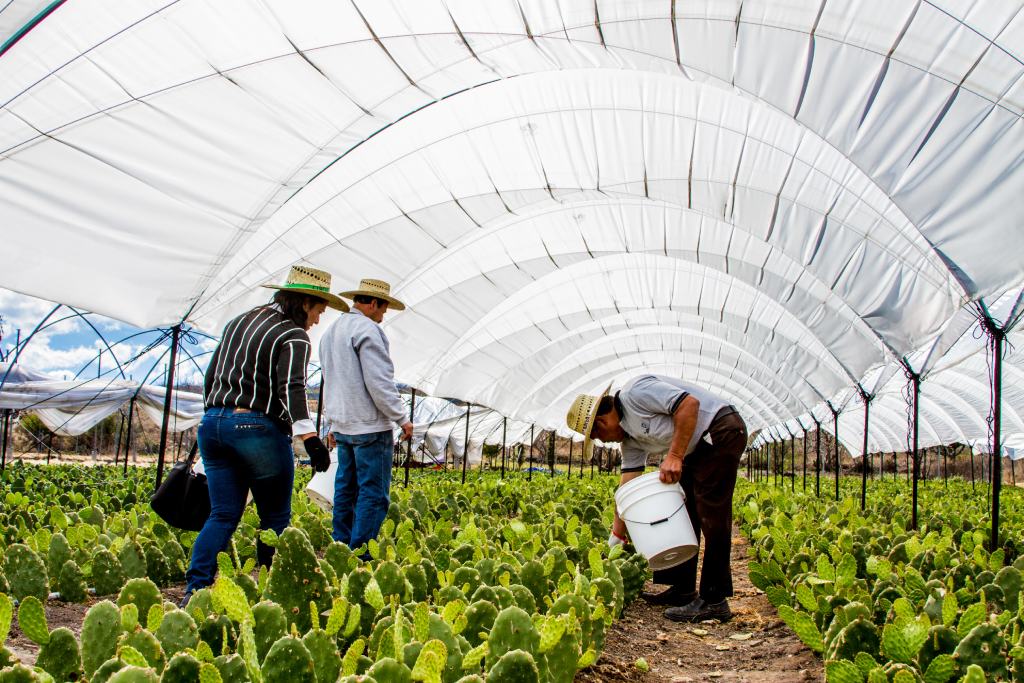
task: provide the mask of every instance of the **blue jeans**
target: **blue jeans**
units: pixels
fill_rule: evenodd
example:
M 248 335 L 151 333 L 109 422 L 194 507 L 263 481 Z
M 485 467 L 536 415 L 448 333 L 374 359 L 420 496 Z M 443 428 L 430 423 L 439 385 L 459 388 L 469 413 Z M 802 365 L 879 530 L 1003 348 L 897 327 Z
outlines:
M 206 411 L 198 429 L 198 441 L 208 483 L 211 502 L 211 514 L 199 534 L 192 548 L 191 563 L 186 575 L 187 591 L 191 592 L 212 584 L 217 570 L 217 554 L 226 549 L 242 517 L 249 490 L 253 495 L 262 529 L 272 529 L 279 534 L 289 525 L 294 474 L 294 461 L 290 437 L 282 432 L 272 419 L 260 412 L 236 413 L 230 408 L 211 408 Z M 257 558 L 260 564 L 269 565 L 274 549 L 257 542 Z
M 388 431 L 357 435 L 334 434 L 337 445 L 338 463 L 336 476 L 333 513 L 333 539 L 355 549 L 377 536 L 388 511 L 390 501 L 389 492 L 390 487 L 393 444 L 393 433 Z

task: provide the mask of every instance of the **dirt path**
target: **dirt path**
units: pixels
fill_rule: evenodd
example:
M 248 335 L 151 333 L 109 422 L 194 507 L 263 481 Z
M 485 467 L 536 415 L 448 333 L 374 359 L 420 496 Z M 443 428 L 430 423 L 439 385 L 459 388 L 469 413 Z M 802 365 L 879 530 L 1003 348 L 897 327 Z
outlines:
M 727 623 L 678 624 L 663 618 L 662 609 L 651 607 L 640 599 L 627 610 L 623 618 L 611 627 L 603 653 L 595 666 L 576 675 L 576 682 L 635 681 L 646 683 L 695 683 L 701 681 L 787 683 L 824 680 L 822 662 L 782 622 L 764 594 L 750 584 L 748 577 L 747 541 L 735 530 L 734 534 L 732 560 L 735 596 L 729 601 L 735 617 Z M 642 656 L 651 669 L 643 673 L 634 664 Z

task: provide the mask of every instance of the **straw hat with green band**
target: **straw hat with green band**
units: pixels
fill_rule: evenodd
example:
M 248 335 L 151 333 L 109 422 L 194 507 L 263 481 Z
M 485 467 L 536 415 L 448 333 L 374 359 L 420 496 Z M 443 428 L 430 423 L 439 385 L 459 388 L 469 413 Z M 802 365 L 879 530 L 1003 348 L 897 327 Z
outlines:
M 567 426 L 572 430 L 584 436 L 583 451 L 584 461 L 589 460 L 593 452 L 593 445 L 591 434 L 601 399 L 610 393 L 611 383 L 601 394 L 596 396 L 583 394 L 577 395 L 570 407 L 566 419 Z
M 390 284 L 382 280 L 370 279 L 362 279 L 358 289 L 339 293 L 339 296 L 351 299 L 359 295 L 372 297 L 388 301 L 390 309 L 400 311 L 405 309 L 405 304 L 390 295 Z
M 281 285 L 269 284 L 261 285 L 267 288 L 285 291 L 294 291 L 319 298 L 326 302 L 329 307 L 344 312 L 349 312 L 349 306 L 338 296 L 330 293 L 331 275 L 327 272 L 306 266 L 292 266 L 285 284 Z

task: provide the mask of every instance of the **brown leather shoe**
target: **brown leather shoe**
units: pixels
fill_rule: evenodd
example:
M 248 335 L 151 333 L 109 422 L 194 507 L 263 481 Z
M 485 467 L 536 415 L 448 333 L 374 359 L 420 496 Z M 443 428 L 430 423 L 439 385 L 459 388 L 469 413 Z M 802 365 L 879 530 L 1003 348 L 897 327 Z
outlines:
M 708 603 L 698 597 L 685 606 L 671 607 L 665 610 L 664 616 L 672 621 L 697 623 L 706 620 L 716 620 L 723 623 L 728 621 L 733 617 L 726 599 L 716 603 Z
M 653 592 L 645 591 L 640 595 L 648 604 L 662 606 L 675 606 L 680 607 L 688 604 L 698 597 L 696 591 L 684 591 L 675 585 L 665 590 L 658 592 Z

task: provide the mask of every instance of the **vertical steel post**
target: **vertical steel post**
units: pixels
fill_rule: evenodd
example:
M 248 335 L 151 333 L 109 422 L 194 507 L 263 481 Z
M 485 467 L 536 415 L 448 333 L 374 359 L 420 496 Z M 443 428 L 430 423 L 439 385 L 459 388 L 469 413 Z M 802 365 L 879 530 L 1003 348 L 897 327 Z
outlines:
M 808 430 L 804 429 L 803 438 L 803 490 L 806 494 L 807 482 L 807 431 Z
M 1005 331 L 995 325 L 991 318 L 985 318 L 993 346 L 992 407 L 993 420 L 992 425 L 991 469 L 992 477 L 992 503 L 990 545 L 989 551 L 993 552 L 999 547 L 1000 497 L 1002 482 L 1001 443 L 1001 408 L 1003 347 L 1005 338 Z
M 791 459 L 791 469 L 790 473 L 791 477 L 791 492 L 795 492 L 795 437 L 790 431 Z
M 833 428 L 835 431 L 835 435 L 834 433 L 836 444 L 835 450 L 836 456 L 836 500 L 839 501 L 839 472 L 841 468 L 841 464 L 839 458 L 839 411 L 833 410 Z M 832 408 L 830 404 L 828 408 Z
M 126 441 L 123 471 L 125 475 L 127 475 L 128 461 L 132 443 L 132 435 L 134 408 L 136 398 L 134 394 L 130 400 L 127 424 Z
M 573 439 L 571 434 L 568 439 L 568 459 L 567 480 L 571 475 L 572 458 L 573 444 Z
M 507 417 L 503 417 L 502 443 L 501 464 L 501 476 L 503 479 L 505 475 L 506 457 L 506 449 L 507 427 Z
M 820 460 L 821 455 L 820 448 L 821 423 L 816 418 L 812 416 L 814 422 L 816 427 L 816 433 L 815 444 L 816 448 L 815 469 L 815 482 L 816 496 L 820 499 L 820 475 L 821 471 Z
M 548 447 L 549 457 L 550 477 L 554 477 L 555 471 L 555 466 L 556 458 L 555 454 L 556 438 L 555 431 L 552 429 L 549 439 L 549 449 Z
M 159 488 L 162 481 L 171 406 L 177 354 L 181 331 L 181 323 L 172 327 L 172 339 L 166 384 L 165 401 L 160 436 L 156 477 L 155 482 L 155 488 Z
M 862 386 L 858 383 L 858 390 L 864 404 L 864 421 L 862 459 L 862 486 L 861 505 L 862 511 L 866 509 L 866 490 L 867 476 L 869 464 L 868 457 L 869 417 L 869 409 L 870 403 L 873 397 L 864 390 Z
M 918 530 L 918 485 L 920 474 L 919 449 L 919 405 L 921 377 L 919 373 L 914 372 L 908 362 L 904 359 L 903 363 L 906 374 L 911 384 L 912 396 L 912 458 L 913 462 L 912 485 L 912 526 L 913 530 Z
M 8 444 L 8 435 L 10 428 L 10 409 L 3 410 L 2 431 L 0 431 L 0 472 L 4 471 L 6 464 L 6 460 Z
M 469 449 L 470 421 L 470 412 L 471 404 L 467 403 L 466 410 L 466 416 L 465 437 L 463 455 L 462 470 L 461 483 L 465 484 L 467 468 Z
M 971 476 L 972 492 L 976 492 L 975 475 L 975 458 L 973 448 L 972 446 L 969 446 L 970 452 L 970 457 L 971 463 L 970 467 L 971 471 Z
M 413 447 L 413 438 L 410 437 L 407 444 L 407 449 L 406 460 L 404 466 L 404 486 L 407 488 L 409 484 L 410 470 L 410 464 Z M 410 423 L 415 424 L 414 422 L 416 394 L 416 390 L 413 386 L 411 390 L 410 417 Z M 321 382 L 321 392 L 322 390 L 323 382 Z
M 529 455 L 528 476 L 528 481 L 532 480 L 533 460 L 533 455 L 535 435 L 534 434 L 535 425 L 531 424 L 531 438 Z

